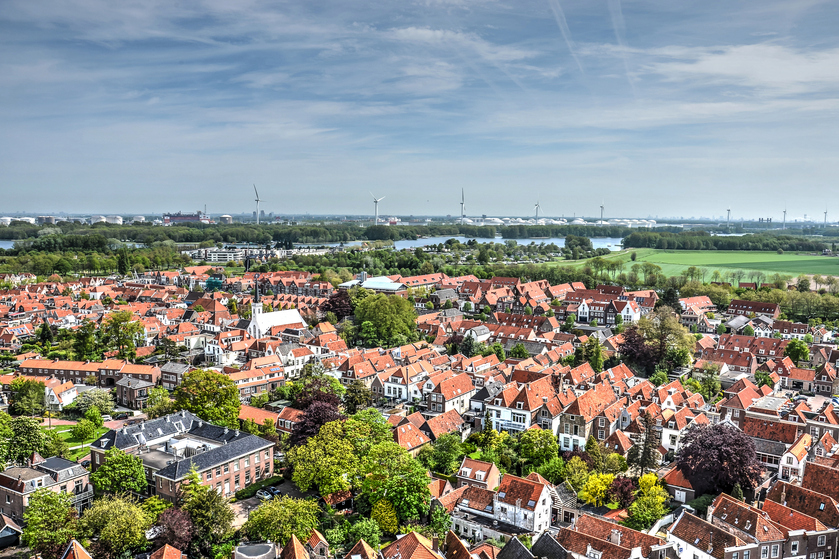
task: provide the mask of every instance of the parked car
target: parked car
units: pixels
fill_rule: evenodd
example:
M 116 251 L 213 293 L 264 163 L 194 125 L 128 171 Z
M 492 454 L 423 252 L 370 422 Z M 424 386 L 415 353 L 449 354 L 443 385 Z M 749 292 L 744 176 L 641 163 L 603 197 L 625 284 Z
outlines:
M 91 464 L 91 462 L 89 459 L 81 462 L 81 465 L 86 468 L 89 468 Z
M 113 421 L 113 419 L 111 415 L 103 415 L 102 418 L 103 422 Z
M 271 493 L 271 495 L 275 498 L 283 496 L 283 493 L 279 488 L 275 487 L 267 487 L 266 490 Z
M 256 495 L 260 500 L 265 501 L 270 500 L 274 497 L 273 496 L 270 492 L 265 490 L 266 489 L 261 489 L 256 492 Z
M 123 420 L 128 418 L 129 417 L 127 413 L 119 413 L 121 414 L 117 414 L 115 417 L 116 420 Z

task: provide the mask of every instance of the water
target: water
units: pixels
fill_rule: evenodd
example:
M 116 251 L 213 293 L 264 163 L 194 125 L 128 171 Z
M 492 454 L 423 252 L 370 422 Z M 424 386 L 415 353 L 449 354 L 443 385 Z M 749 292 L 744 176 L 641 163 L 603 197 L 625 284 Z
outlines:
M 13 248 L 14 242 L 16 241 L 12 240 L 0 240 L 0 249 L 9 249 Z

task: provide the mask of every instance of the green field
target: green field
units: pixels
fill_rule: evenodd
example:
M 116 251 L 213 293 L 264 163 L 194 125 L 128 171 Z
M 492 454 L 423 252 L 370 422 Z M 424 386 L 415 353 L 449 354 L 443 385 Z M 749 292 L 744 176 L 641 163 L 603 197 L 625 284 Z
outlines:
M 66 441 L 71 448 L 81 446 L 81 448 L 77 448 L 69 451 L 67 458 L 73 461 L 77 460 L 83 456 L 89 454 L 89 445 L 110 430 L 106 427 L 98 428 L 93 438 L 83 441 L 76 440 L 72 436 L 72 426 L 53 426 L 52 430 L 58 433 L 59 437 Z M 49 430 L 48 423 L 42 425 L 42 429 Z
M 742 270 L 748 273 L 755 271 L 769 275 L 777 273 L 793 276 L 804 274 L 814 274 L 839 276 L 839 257 L 829 257 L 804 253 L 788 253 L 780 254 L 768 251 L 695 251 L 648 249 L 626 249 L 605 257 L 609 260 L 620 260 L 626 263 L 625 272 L 631 267 L 630 252 L 637 253 L 637 262 L 649 262 L 660 266 L 664 274 L 668 276 L 678 275 L 690 266 L 700 267 L 707 270 L 706 282 L 715 270 L 719 270 L 721 274 L 735 270 Z M 560 260 L 557 265 L 579 265 L 586 261 L 569 262 Z M 753 281 L 748 276 L 742 281 Z

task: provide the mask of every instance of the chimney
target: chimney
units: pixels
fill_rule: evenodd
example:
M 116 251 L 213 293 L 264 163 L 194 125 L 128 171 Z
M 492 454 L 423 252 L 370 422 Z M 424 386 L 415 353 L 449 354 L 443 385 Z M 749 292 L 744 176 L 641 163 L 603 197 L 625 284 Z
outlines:
M 609 540 L 610 542 L 611 543 L 615 545 L 620 546 L 621 540 L 621 532 L 620 530 L 612 529 L 611 532 Z
M 432 540 L 432 549 L 435 553 L 439 551 L 439 538 L 435 536 Z

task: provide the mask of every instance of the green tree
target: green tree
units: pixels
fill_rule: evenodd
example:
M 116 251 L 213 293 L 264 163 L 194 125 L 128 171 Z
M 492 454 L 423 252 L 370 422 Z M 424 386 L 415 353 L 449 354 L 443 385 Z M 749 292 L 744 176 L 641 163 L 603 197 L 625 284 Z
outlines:
M 526 359 L 530 356 L 523 344 L 519 343 L 513 346 L 510 353 L 510 357 L 516 359 Z
M 303 492 L 316 485 L 321 496 L 350 489 L 359 469 L 359 457 L 355 453 L 353 441 L 346 438 L 343 422 L 333 421 L 323 425 L 317 435 L 308 439 L 305 444 L 290 449 L 285 457 L 293 469 L 292 480 Z
M 55 492 L 48 488 L 42 488 L 37 490 L 28 497 L 28 506 L 23 515 L 25 526 L 21 539 L 22 543 L 45 559 L 59 559 L 70 541 L 78 536 L 77 512 L 72 503 L 70 494 L 62 492 Z
M 96 539 L 93 549 L 100 555 L 111 557 L 117 557 L 124 553 L 140 549 L 146 544 L 145 532 L 152 526 L 152 520 L 143 508 L 132 499 L 122 496 L 109 496 L 104 498 L 96 500 L 91 508 L 86 511 L 80 522 L 81 531 L 85 536 Z
M 701 388 L 700 392 L 708 403 L 714 402 L 721 389 L 721 384 L 719 378 L 719 366 L 715 363 L 708 363 L 701 368 L 698 372 L 698 379 Z
M 519 452 L 521 457 L 535 468 L 539 468 L 544 464 L 557 457 L 558 453 L 558 446 L 557 439 L 551 430 L 531 429 L 523 432 L 519 439 Z
M 73 437 L 76 441 L 85 442 L 93 438 L 96 433 L 96 427 L 89 419 L 82 419 L 73 426 L 71 431 Z
M 38 331 L 38 337 L 39 341 L 43 347 L 47 350 L 53 345 L 53 334 L 51 329 L 48 323 L 44 322 L 41 326 Z
M 127 247 L 122 247 L 117 254 L 117 265 L 118 273 L 122 276 L 127 275 L 129 271 L 131 265 Z
M 596 506 L 601 506 L 605 505 L 615 476 L 612 474 L 605 474 L 593 473 L 588 478 L 579 494 L 580 498 L 587 503 Z
M 503 363 L 506 359 L 506 354 L 503 345 L 499 342 L 495 342 L 489 347 L 497 357 L 499 361 Z
M 770 388 L 774 388 L 775 383 L 770 374 L 764 371 L 755 371 L 755 379 L 758 387 L 765 385 L 769 386 Z
M 369 502 L 376 502 L 387 499 L 395 509 L 399 520 L 403 522 L 416 521 L 428 514 L 430 503 L 430 494 L 427 471 L 417 460 L 408 460 L 400 467 L 375 487 L 371 487 L 368 493 Z M 387 530 L 382 526 L 383 531 Z
M 374 549 L 378 549 L 381 541 L 382 532 L 378 524 L 375 520 L 367 518 L 361 518 L 349 527 L 346 533 L 347 543 L 352 545 L 362 539 L 370 545 Z M 432 514 L 432 524 L 434 519 Z
M 793 339 L 788 342 L 785 351 L 785 356 L 789 357 L 797 366 L 799 362 L 809 360 L 809 348 L 803 340 Z
M 452 524 L 452 520 L 451 516 L 443 506 L 437 506 L 432 510 L 430 522 L 430 527 L 433 534 L 439 538 L 444 538 L 447 533 L 451 528 Z
M 132 360 L 136 357 L 136 341 L 141 339 L 144 335 L 144 325 L 129 311 L 117 311 L 109 315 L 104 319 L 100 328 L 101 337 L 106 347 L 117 352 L 117 358 L 121 359 Z
M 22 377 L 16 377 L 10 384 L 10 393 L 11 391 L 10 405 L 11 413 L 15 415 L 39 415 L 44 412 L 46 403 L 45 398 L 45 387 L 44 383 Z
M 450 433 L 439 436 L 432 445 L 425 447 L 418 457 L 425 467 L 433 471 L 442 473 L 446 475 L 452 474 L 458 466 L 464 453 L 459 434 L 453 433 Z
M 602 472 L 605 464 L 603 455 L 599 444 L 592 434 L 590 435 L 585 446 L 585 451 L 591 459 L 593 472 L 598 473 Z
M 175 404 L 177 408 L 189 411 L 205 420 L 215 424 L 232 428 L 237 428 L 240 407 L 239 392 L 235 384 L 228 376 L 209 370 L 196 369 L 185 374 L 181 383 L 175 390 Z
M 343 399 L 344 409 L 347 414 L 354 414 L 372 405 L 373 399 L 373 393 L 362 380 L 356 379 L 347 386 Z
M 69 452 L 69 445 L 55 430 L 46 431 L 46 440 L 42 456 L 45 457 L 57 456 L 67 459 Z
M 298 499 L 288 496 L 283 496 L 265 502 L 251 512 L 243 530 L 251 540 L 268 540 L 286 545 L 293 535 L 303 542 L 307 541 L 311 532 L 319 527 L 319 520 L 320 512 L 316 501 L 312 499 Z
M 91 407 L 85 412 L 84 416 L 85 420 L 89 421 L 95 428 L 101 428 L 104 423 L 102 415 L 99 410 L 95 407 Z
M 755 334 L 754 328 L 750 325 L 746 325 L 744 329 L 743 330 L 743 335 L 748 336 L 754 336 Z
M 658 450 L 659 444 L 659 434 L 656 428 L 656 421 L 648 411 L 643 417 L 642 422 L 644 429 L 642 442 L 632 446 L 627 454 L 627 461 L 629 465 L 635 468 L 643 475 L 648 471 L 656 468 L 660 455 Z
M 583 487 L 588 479 L 589 475 L 588 465 L 578 456 L 573 456 L 566 464 L 566 478 L 569 484 L 574 490 L 579 492 Z
M 721 323 L 717 326 L 716 331 L 717 335 L 721 335 L 725 334 L 727 329 L 724 324 Z
M 395 508 L 389 500 L 381 499 L 372 506 L 371 519 L 375 521 L 384 533 L 395 534 L 398 529 L 398 520 Z
M 610 453 L 606 458 L 604 462 L 604 473 L 616 474 L 625 473 L 628 469 L 628 462 L 623 456 L 617 453 Z
M 11 438 L 9 445 L 8 458 L 13 461 L 20 463 L 24 462 L 31 457 L 33 453 L 43 454 L 47 442 L 47 438 L 44 432 L 40 427 L 39 421 L 35 419 L 26 417 L 16 417 L 9 422 L 9 426 L 11 433 Z
M 201 485 L 196 473 L 191 472 L 187 486 L 183 491 L 185 498 L 181 509 L 189 514 L 194 526 L 193 551 L 190 555 L 209 556 L 213 546 L 220 543 L 228 538 L 232 530 L 232 524 L 235 516 L 233 510 L 225 497 L 218 492 L 208 487 Z
M 141 504 L 142 508 L 152 521 L 152 524 L 157 524 L 160 517 L 163 512 L 172 507 L 172 503 L 162 499 L 156 495 L 152 495 L 144 500 Z
M 416 314 L 414 308 L 408 300 L 402 297 L 394 297 L 383 294 L 374 294 L 364 298 L 355 308 L 355 316 L 358 323 L 370 322 L 379 340 L 383 343 L 390 346 L 399 345 L 416 340 Z
M 649 377 L 649 381 L 656 387 L 666 384 L 670 380 L 665 370 L 657 369 L 654 374 Z
M 129 492 L 141 493 L 146 489 L 147 485 L 143 463 L 139 457 L 127 453 L 115 447 L 106 451 L 104 463 L 91 474 L 90 479 L 96 490 L 114 494 Z
M 557 456 L 552 458 L 537 469 L 536 472 L 550 482 L 555 485 L 563 481 L 566 476 L 566 471 L 565 462 L 562 457 Z
M 668 493 L 661 486 L 657 476 L 652 472 L 639 477 L 639 488 L 636 494 L 636 499 L 629 508 L 629 518 L 623 523 L 628 527 L 638 530 L 647 530 L 660 518 L 666 514 L 668 510 L 665 504 L 669 497 Z
M 592 335 L 588 339 L 585 344 L 584 351 L 585 358 L 595 372 L 602 372 L 604 363 L 604 359 L 603 348 L 596 336 Z
M 113 397 L 109 391 L 103 389 L 95 388 L 80 393 L 74 401 L 74 404 L 78 412 L 84 415 L 90 408 L 95 407 L 101 415 L 108 415 L 112 413 L 115 407 Z
M 170 396 L 169 391 L 162 387 L 156 386 L 149 389 L 148 392 L 147 407 L 153 407 L 167 402 L 170 400 Z

